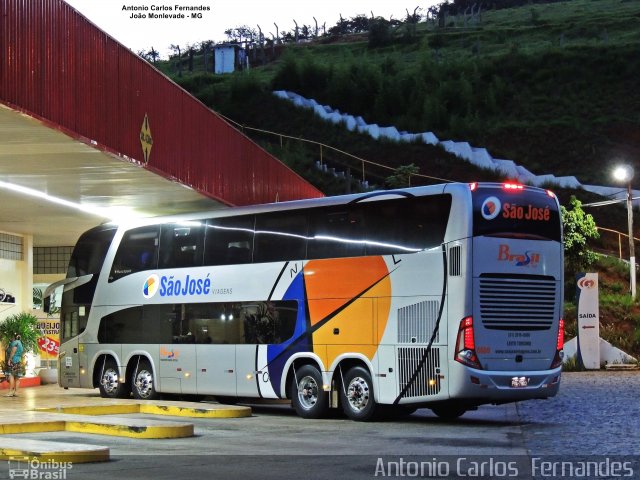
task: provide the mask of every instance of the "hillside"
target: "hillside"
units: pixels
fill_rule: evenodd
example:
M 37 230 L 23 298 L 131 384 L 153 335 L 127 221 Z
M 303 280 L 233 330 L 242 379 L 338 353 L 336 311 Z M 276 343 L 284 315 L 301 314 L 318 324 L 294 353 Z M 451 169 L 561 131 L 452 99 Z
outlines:
M 499 10 L 487 10 L 475 19 L 449 15 L 440 22 L 397 25 L 377 24 L 375 34 L 335 36 L 297 45 L 291 44 L 252 54 L 252 70 L 219 77 L 203 71 L 203 54 L 193 54 L 190 72 L 184 58 L 179 76 L 176 58 L 156 65 L 209 106 L 239 124 L 245 132 L 329 195 L 363 188 L 357 180 L 367 180 L 370 185 L 383 187 L 393 168 L 414 164 L 422 176 L 411 176 L 411 185 L 435 183 L 445 179 L 460 181 L 501 179 L 494 173 L 478 169 L 434 146 L 377 141 L 328 123 L 271 95 L 275 89 L 287 89 L 380 125 L 393 125 L 411 132 L 433 131 L 441 140 L 469 141 L 473 146 L 486 147 L 494 157 L 511 159 L 537 174 L 574 175 L 583 183 L 615 185 L 609 174 L 615 164 L 622 161 L 632 164 L 637 172 L 634 187 L 640 186 L 640 37 L 640 2 L 627 0 L 572 0 L 563 2 L 535 4 Z M 640 308 L 625 300 L 629 282 L 625 269 L 607 260 L 598 266 L 605 280 L 602 314 L 603 336 L 624 349 L 640 353 Z M 589 209 L 599 226 L 626 231 L 626 211 L 623 205 Z M 565 205 L 573 194 L 586 203 L 603 199 L 587 192 L 555 190 Z M 618 235 L 607 234 L 591 247 L 618 253 Z M 318 161 L 351 175 L 345 178 L 320 172 L 314 164 Z M 572 331 L 572 306 L 567 307 L 568 332 Z M 640 236 L 640 217 L 636 218 L 636 236 Z M 264 133 L 247 127 L 278 133 Z M 321 142 L 323 146 L 299 139 Z M 342 154 L 327 145 L 349 153 Z M 626 255 L 625 240 L 621 251 Z
M 631 301 L 628 291 L 628 280 L 629 274 L 628 265 L 618 261 L 614 258 L 601 258 L 593 270 L 599 272 L 600 302 L 600 336 L 619 348 L 639 358 L 640 354 L 640 304 Z M 577 335 L 577 314 L 574 298 L 566 298 L 564 312 L 566 338 L 570 339 Z
M 576 175 L 583 183 L 610 184 L 609 172 L 615 162 L 640 158 L 640 89 L 636 88 L 640 72 L 640 2 L 617 0 L 574 0 L 482 12 L 481 20 L 463 22 L 462 16 L 447 16 L 445 28 L 421 21 L 411 32 L 405 26 L 391 27 L 385 46 L 371 48 L 368 34 L 334 37 L 267 51 L 267 63 L 260 67 L 261 53 L 254 54 L 252 70 L 220 77 L 200 72 L 202 59 L 196 54 L 192 73 L 183 68 L 181 77 L 176 75 L 176 58 L 157 65 L 209 106 L 241 124 L 328 144 L 365 159 L 394 167 L 414 163 L 424 175 L 461 181 L 496 178 L 494 174 L 478 170 L 437 148 L 415 145 L 405 146 L 376 142 L 320 121 L 269 94 L 275 89 L 288 89 L 379 124 L 417 132 L 431 130 L 441 139 L 465 140 L 476 146 L 485 146 L 495 158 L 510 158 L 537 174 Z M 281 139 L 244 130 L 332 195 L 347 188 L 331 180 L 328 185 L 313 171 L 312 162 L 320 158 L 319 147 L 301 144 Z M 340 171 L 350 167 L 353 177 L 362 178 L 362 163 L 325 151 L 322 159 Z M 608 207 L 603 215 L 594 210 L 599 225 L 624 230 L 624 208 Z M 371 183 L 382 185 L 390 171 L 366 168 L 364 177 Z M 583 201 L 598 198 L 578 192 Z M 415 178 L 416 183 L 431 181 Z M 274 52 L 275 61 L 268 62 Z

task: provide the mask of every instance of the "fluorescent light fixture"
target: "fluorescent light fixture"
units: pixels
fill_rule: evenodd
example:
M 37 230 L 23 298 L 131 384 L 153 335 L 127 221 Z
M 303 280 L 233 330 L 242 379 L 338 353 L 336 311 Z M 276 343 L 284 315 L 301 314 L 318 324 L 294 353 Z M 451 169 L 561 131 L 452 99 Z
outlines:
M 91 205 L 85 205 L 60 198 L 48 194 L 34 189 L 7 182 L 0 181 L 0 188 L 12 191 L 21 194 L 41 199 L 54 204 L 77 210 L 100 217 L 109 219 L 115 222 L 133 218 L 137 218 L 143 216 L 134 212 L 131 208 L 119 206 L 105 208 Z

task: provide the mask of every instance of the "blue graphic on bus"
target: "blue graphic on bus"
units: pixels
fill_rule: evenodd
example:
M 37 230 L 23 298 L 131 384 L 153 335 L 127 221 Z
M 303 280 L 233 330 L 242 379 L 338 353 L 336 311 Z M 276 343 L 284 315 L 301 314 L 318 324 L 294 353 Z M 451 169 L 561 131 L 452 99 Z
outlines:
M 267 360 L 269 367 L 269 373 L 270 381 L 274 391 L 279 392 L 284 368 L 289 358 L 296 353 L 310 351 L 310 341 L 307 335 L 307 326 L 308 322 L 306 314 L 304 278 L 303 272 L 300 272 L 294 279 L 283 297 L 283 300 L 297 300 L 299 305 L 294 333 L 290 339 L 280 344 L 273 345 L 273 344 L 268 345 L 267 354 Z

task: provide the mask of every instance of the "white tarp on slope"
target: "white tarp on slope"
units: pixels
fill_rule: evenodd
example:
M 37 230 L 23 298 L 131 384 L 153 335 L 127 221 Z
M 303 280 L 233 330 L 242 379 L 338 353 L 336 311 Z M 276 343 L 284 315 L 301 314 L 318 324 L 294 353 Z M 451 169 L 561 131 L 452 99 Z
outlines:
M 313 99 L 307 99 L 295 93 L 286 91 L 274 91 L 275 96 L 290 101 L 297 106 L 314 110 L 315 114 L 324 119 L 336 124 L 343 123 L 348 130 L 367 134 L 376 139 L 387 139 L 402 142 L 410 142 L 421 141 L 426 144 L 438 145 L 448 152 L 468 162 L 481 168 L 497 172 L 511 179 L 536 186 L 554 186 L 565 188 L 583 189 L 597 194 L 614 198 L 626 198 L 626 189 L 613 187 L 586 185 L 581 184 L 575 176 L 567 176 L 557 177 L 552 174 L 536 175 L 511 160 L 496 159 L 484 148 L 473 147 L 467 142 L 457 142 L 450 140 L 440 141 L 433 132 L 412 133 L 400 132 L 394 126 L 382 127 L 376 124 L 367 124 L 362 117 L 345 114 L 328 106 L 319 104 Z M 640 196 L 640 191 L 634 190 L 633 196 Z

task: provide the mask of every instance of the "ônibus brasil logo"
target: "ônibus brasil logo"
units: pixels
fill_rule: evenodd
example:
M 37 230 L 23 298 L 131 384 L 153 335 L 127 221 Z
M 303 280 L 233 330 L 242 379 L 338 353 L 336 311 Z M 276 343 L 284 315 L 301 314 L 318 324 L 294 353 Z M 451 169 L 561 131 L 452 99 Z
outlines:
M 488 220 L 492 220 L 496 218 L 500 214 L 501 208 L 501 201 L 496 197 L 492 196 L 485 199 L 481 207 L 481 213 L 484 219 Z
M 205 278 L 196 278 L 188 274 L 185 278 L 177 277 L 173 275 L 160 277 L 156 274 L 152 274 L 145 281 L 143 287 L 143 294 L 146 299 L 151 299 L 157 292 L 161 297 L 170 296 L 183 296 L 208 295 L 212 293 L 212 281 L 209 277 L 209 273 Z

